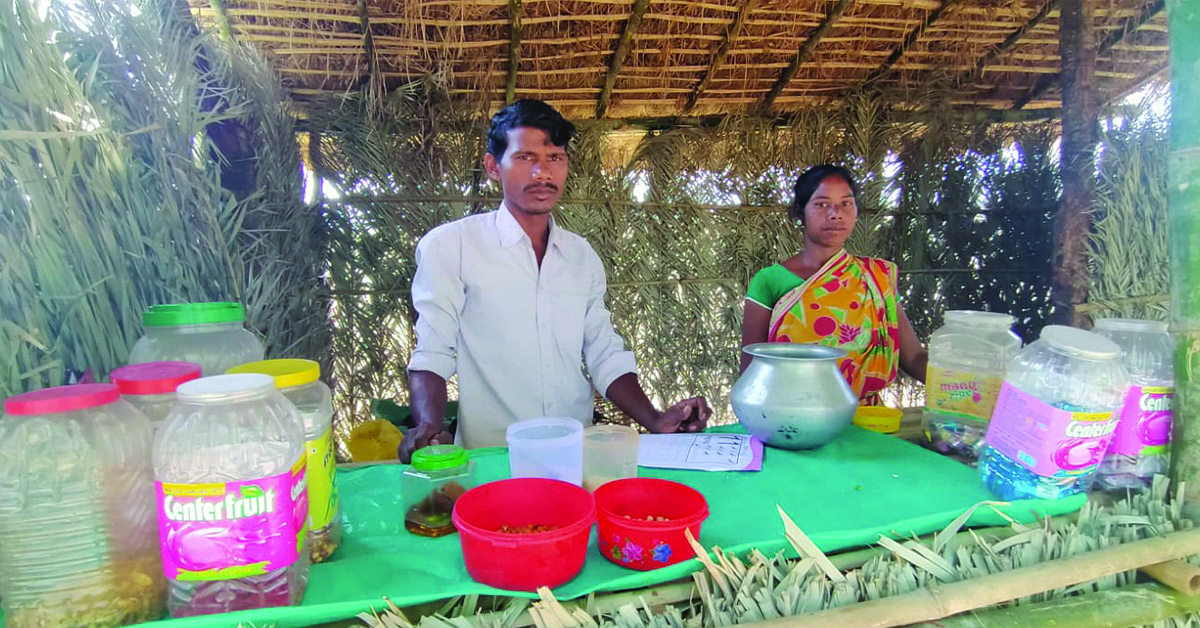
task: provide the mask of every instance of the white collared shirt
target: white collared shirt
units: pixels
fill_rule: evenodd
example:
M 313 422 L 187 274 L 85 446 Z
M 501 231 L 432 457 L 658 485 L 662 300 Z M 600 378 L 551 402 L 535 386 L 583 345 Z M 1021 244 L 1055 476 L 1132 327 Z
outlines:
M 515 421 L 543 417 L 572 417 L 590 426 L 593 409 L 593 386 L 603 394 L 619 376 L 637 371 L 635 360 L 615 331 L 604 303 L 606 279 L 601 259 L 583 238 L 551 223 L 547 249 L 540 270 L 530 240 L 503 203 L 497 211 L 471 216 L 435 228 L 423 237 L 416 248 L 417 271 L 412 285 L 412 298 L 419 317 L 416 324 L 417 344 L 407 370 L 429 371 L 446 378 L 458 374 L 459 404 L 458 442 L 469 448 L 505 445 L 505 428 Z

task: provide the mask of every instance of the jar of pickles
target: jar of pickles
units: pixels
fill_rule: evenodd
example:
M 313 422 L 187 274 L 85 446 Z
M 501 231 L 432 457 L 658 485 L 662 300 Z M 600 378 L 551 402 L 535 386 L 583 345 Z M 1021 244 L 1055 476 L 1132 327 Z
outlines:
M 333 411 L 330 388 L 320 380 L 320 365 L 315 361 L 299 359 L 273 359 L 243 364 L 230 369 L 229 374 L 254 373 L 272 376 L 278 391 L 295 406 L 305 428 L 307 463 L 307 489 L 309 501 L 308 540 L 313 562 L 322 562 L 331 556 L 341 542 L 341 507 L 336 481 L 336 462 L 334 458 L 332 425 Z
M 403 474 L 401 488 L 406 529 L 414 534 L 430 537 L 439 537 L 456 532 L 451 519 L 455 502 L 464 493 L 474 487 L 474 464 L 462 447 L 455 445 L 434 445 L 415 451 L 411 465 Z
M 112 384 L 81 384 L 40 390 L 6 399 L 0 422 L 0 598 L 6 628 L 121 626 L 159 619 L 163 615 L 166 586 L 159 559 L 151 453 L 152 428 L 147 418 L 123 399 Z

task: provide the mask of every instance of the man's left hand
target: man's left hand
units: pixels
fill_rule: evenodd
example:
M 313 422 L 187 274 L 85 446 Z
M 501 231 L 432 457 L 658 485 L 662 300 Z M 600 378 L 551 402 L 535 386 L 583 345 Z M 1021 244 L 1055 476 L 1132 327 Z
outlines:
M 662 412 L 652 426 L 648 426 L 652 433 L 700 432 L 705 429 L 712 412 L 705 397 L 696 397 L 681 401 Z

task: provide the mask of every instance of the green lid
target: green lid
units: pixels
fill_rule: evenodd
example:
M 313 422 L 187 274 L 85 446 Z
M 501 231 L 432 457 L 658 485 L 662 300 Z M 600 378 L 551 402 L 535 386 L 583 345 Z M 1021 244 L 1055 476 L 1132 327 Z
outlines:
M 157 305 L 152 307 L 143 314 L 143 324 L 147 327 L 165 327 L 240 322 L 245 320 L 245 309 L 240 303 L 230 302 L 211 302 L 207 303 Z
M 467 451 L 457 445 L 431 445 L 418 450 L 412 455 L 412 468 L 422 471 L 435 471 L 458 467 L 466 464 L 469 457 Z

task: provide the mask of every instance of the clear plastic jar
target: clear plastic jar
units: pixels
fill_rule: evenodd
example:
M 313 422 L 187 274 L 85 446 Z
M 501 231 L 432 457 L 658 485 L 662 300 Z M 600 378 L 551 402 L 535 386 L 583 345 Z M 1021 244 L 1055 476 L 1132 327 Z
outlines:
M 183 362 L 149 362 L 151 363 L 133 364 L 115 369 L 110 375 L 111 382 L 118 387 L 124 399 L 143 413 L 151 422 L 156 433 L 161 428 L 176 401 L 175 391 L 179 385 L 201 377 L 202 369 L 198 364 Z
M 309 554 L 304 533 L 308 511 L 305 475 L 306 463 L 304 429 L 294 406 L 276 390 L 272 377 L 255 374 L 209 376 L 182 384 L 177 390 L 178 402 L 155 439 L 154 461 L 163 567 L 168 579 L 168 607 L 174 617 L 181 617 L 296 604 L 302 599 L 308 580 Z
M 1094 332 L 1111 340 L 1120 347 L 1123 363 L 1130 375 L 1131 385 L 1122 407 L 1116 431 L 1097 476 L 1097 487 L 1106 490 L 1122 491 L 1148 487 L 1154 475 L 1166 473 L 1173 412 L 1174 376 L 1173 360 L 1174 344 L 1165 322 L 1123 319 L 1097 319 Z
M 308 460 L 307 476 L 309 503 L 308 536 L 312 562 L 322 562 L 329 558 L 340 544 L 342 530 L 340 501 L 336 481 L 336 461 L 334 457 L 332 424 L 333 416 L 332 396 L 329 388 L 320 379 L 320 366 L 316 361 L 297 359 L 276 359 L 243 364 L 230 369 L 228 373 L 258 373 L 273 377 L 277 388 L 295 406 L 304 425 Z
M 264 346 L 258 338 L 244 328 L 245 312 L 242 304 L 227 302 L 157 305 L 143 314 L 144 335 L 135 343 L 129 358 L 129 364 L 165 361 L 181 361 L 199 364 L 205 376 L 217 375 L 236 365 L 264 359 Z
M 148 419 L 121 398 L 116 386 L 109 384 L 81 384 L 40 390 L 5 400 L 5 415 L 0 418 L 0 602 L 5 610 L 5 628 L 123 626 L 161 618 L 166 588 L 159 560 L 150 454 L 152 433 Z
M 1089 490 L 1116 426 L 1116 414 L 1128 389 L 1129 377 L 1120 360 L 1120 349 L 1112 342 L 1098 334 L 1064 326 L 1047 326 L 1039 339 L 1023 349 L 1011 364 L 989 426 L 979 464 L 981 479 L 999 499 L 1059 499 Z
M 406 529 L 413 534 L 430 537 L 446 536 L 456 531 L 451 519 L 455 501 L 474 486 L 474 464 L 462 447 L 455 445 L 432 445 L 418 450 L 413 454 L 412 463 L 402 476 L 401 494 L 403 502 Z
M 936 450 L 971 461 L 976 459 L 979 445 L 985 434 L 1009 364 L 1021 347 L 1022 341 L 1012 330 L 1014 318 L 1006 314 L 971 311 L 948 311 L 945 316 L 945 324 L 931 335 L 925 391 L 924 430 L 929 441 Z

